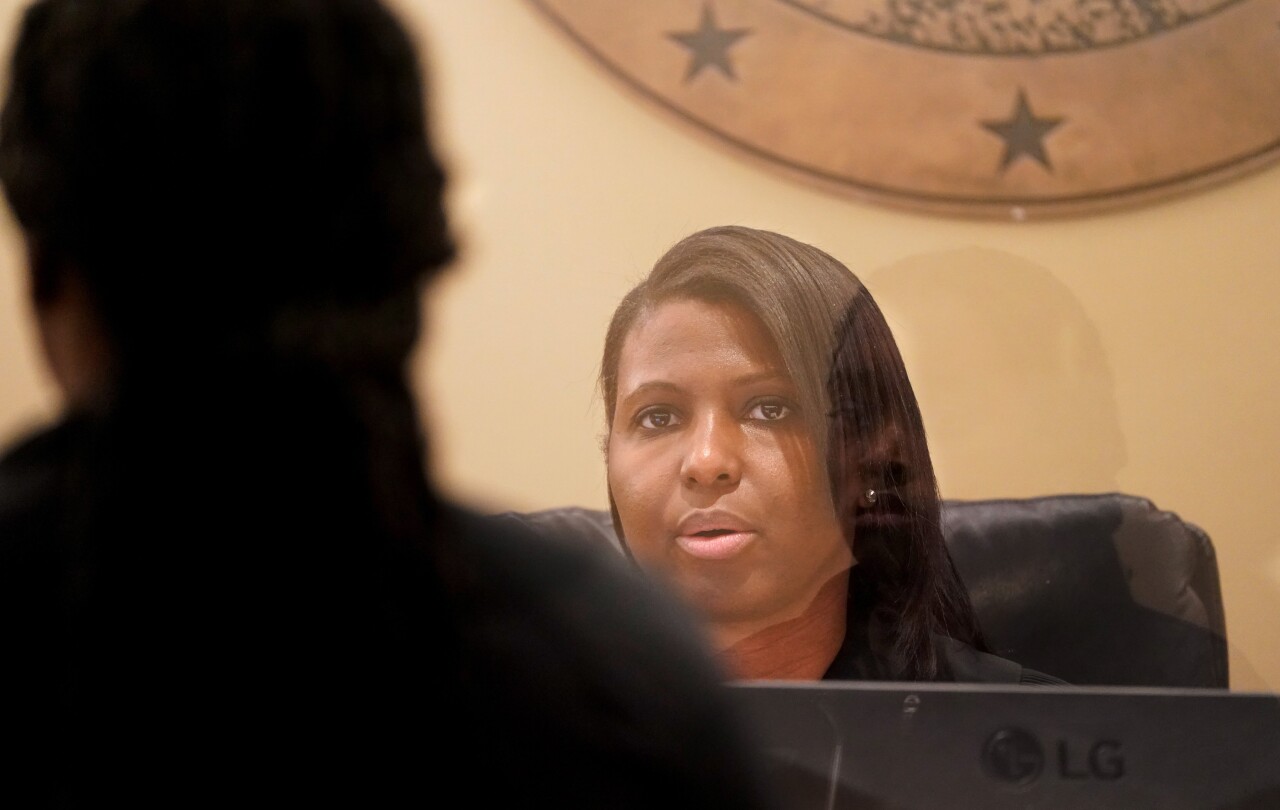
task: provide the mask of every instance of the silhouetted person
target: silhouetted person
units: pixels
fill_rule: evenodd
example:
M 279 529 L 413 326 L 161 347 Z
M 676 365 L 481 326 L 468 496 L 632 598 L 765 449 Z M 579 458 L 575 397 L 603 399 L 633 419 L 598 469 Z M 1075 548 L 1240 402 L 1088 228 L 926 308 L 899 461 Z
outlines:
M 29 248 L 30 289 L 49 367 L 67 396 L 62 419 L 13 448 L 0 464 L 0 641 L 6 685 L 1 725 L 18 750 L 0 791 L 35 793 L 10 806 L 165 806 L 341 803 L 366 808 L 391 799 L 501 807 L 762 807 L 754 760 L 688 617 L 612 556 L 545 541 L 522 529 L 483 521 L 434 493 L 404 364 L 419 334 L 419 292 L 454 254 L 442 206 L 443 174 L 430 149 L 417 56 L 402 26 L 375 0 L 42 0 L 28 10 L 19 31 L 0 131 L 0 178 Z

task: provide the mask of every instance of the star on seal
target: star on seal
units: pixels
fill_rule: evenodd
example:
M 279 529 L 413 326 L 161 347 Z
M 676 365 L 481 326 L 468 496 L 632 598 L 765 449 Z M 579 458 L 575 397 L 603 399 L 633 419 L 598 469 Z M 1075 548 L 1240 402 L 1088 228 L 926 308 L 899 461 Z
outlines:
M 1033 158 L 1051 172 L 1053 168 L 1043 145 L 1043 139 L 1066 119 L 1060 118 L 1039 118 L 1034 115 L 1027 101 L 1025 92 L 1020 88 L 1011 118 L 997 121 L 982 121 L 982 126 L 1005 141 L 1005 149 L 1000 168 L 1003 173 L 1015 160 L 1023 155 Z
M 744 37 L 752 33 L 751 29 L 740 28 L 732 29 L 719 28 L 715 18 L 714 11 L 710 3 L 704 3 L 698 30 L 682 32 L 668 32 L 668 37 L 690 52 L 691 58 L 684 81 L 688 82 L 695 78 L 703 69 L 710 66 L 718 69 L 728 78 L 736 81 L 736 75 L 729 57 L 728 50 Z

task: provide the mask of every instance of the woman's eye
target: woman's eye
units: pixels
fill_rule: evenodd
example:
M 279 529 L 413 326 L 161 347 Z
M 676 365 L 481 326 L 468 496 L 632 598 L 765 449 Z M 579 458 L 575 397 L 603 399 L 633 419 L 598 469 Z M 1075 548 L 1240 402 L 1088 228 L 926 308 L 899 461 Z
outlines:
M 675 416 L 671 411 L 665 410 L 650 410 L 641 414 L 637 420 L 640 427 L 651 430 L 667 428 L 677 423 Z
M 790 414 L 790 407 L 785 404 L 777 402 L 766 402 L 755 405 L 748 414 L 750 418 L 763 421 L 776 421 L 784 418 Z

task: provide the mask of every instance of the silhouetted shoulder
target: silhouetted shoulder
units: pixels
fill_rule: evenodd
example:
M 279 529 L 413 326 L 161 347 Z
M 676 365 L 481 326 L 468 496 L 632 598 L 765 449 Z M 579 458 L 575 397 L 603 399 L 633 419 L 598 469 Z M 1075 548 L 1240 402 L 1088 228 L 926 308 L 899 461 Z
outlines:
M 680 603 L 616 552 L 540 531 L 510 517 L 481 515 L 451 506 L 445 522 L 456 534 L 463 578 L 474 591 L 462 597 L 465 658 L 473 662 L 472 685 L 491 696 L 476 695 L 496 733 L 503 727 L 538 729 L 529 739 L 528 761 L 514 766 L 521 770 L 532 764 L 559 800 L 577 806 L 590 797 L 609 807 L 731 806 L 745 808 L 770 806 L 758 776 L 763 770 L 723 686 L 723 678 L 693 620 Z M 566 782 L 547 778 L 558 772 Z M 626 795 L 614 792 L 626 784 Z
M 51 633 L 55 629 L 39 621 L 43 617 L 59 614 L 53 604 L 65 589 L 64 568 L 72 551 L 59 545 L 67 515 L 67 500 L 77 488 L 81 459 L 93 433 L 87 423 L 74 419 L 30 434 L 10 446 L 0 457 L 0 636 L 12 644 L 16 633 L 29 642 L 57 646 L 59 642 Z
M 274 769 L 266 784 L 293 784 L 294 796 L 472 795 L 483 805 L 514 806 L 529 798 L 558 808 L 771 807 L 757 775 L 763 772 L 689 616 L 615 552 L 591 548 L 439 503 L 436 522 L 423 543 L 429 554 L 401 554 L 387 571 L 358 555 L 345 558 L 358 568 L 345 572 L 298 559 L 299 576 L 321 575 L 324 582 L 299 586 L 281 578 L 278 599 L 245 597 L 257 559 L 244 559 L 237 577 L 187 576 L 181 583 L 202 602 L 220 605 L 221 622 L 198 631 L 189 621 L 137 626 L 125 637 L 136 644 L 137 661 L 106 680 L 130 694 L 129 713 L 149 728 L 164 729 L 170 750 L 148 751 L 174 769 L 147 789 L 190 784 L 217 755 L 230 729 L 252 721 L 256 730 L 235 743 L 244 756 L 269 756 Z M 0 461 L 0 643 L 14 655 L 5 675 L 29 710 L 26 756 L 42 767 L 56 762 L 55 715 L 86 723 L 109 716 L 96 689 L 65 702 L 67 686 L 98 682 L 106 665 L 91 656 L 101 638 L 120 638 L 115 624 L 100 628 L 78 607 L 84 582 L 107 586 L 119 576 L 95 561 L 102 542 L 129 542 L 76 524 L 85 513 L 67 508 L 88 495 L 76 479 L 99 464 L 102 429 L 72 420 L 16 444 Z M 160 687 L 126 679 L 203 648 L 222 656 L 254 654 L 260 664 L 248 680 L 237 681 L 234 666 L 181 669 Z M 132 574 L 124 578 L 147 616 L 173 614 L 172 589 Z M 321 587 L 353 590 L 370 609 L 341 614 L 299 603 Z M 84 752 L 101 765 L 116 764 L 131 750 L 92 745 Z M 231 793 L 258 779 L 248 767 L 227 775 L 223 789 Z M 206 542 L 183 526 L 166 527 L 178 549 Z M 121 598 L 93 601 L 111 616 L 121 616 Z M 385 584 L 377 600 L 365 593 L 372 577 Z M 52 784 L 32 771 L 32 782 Z

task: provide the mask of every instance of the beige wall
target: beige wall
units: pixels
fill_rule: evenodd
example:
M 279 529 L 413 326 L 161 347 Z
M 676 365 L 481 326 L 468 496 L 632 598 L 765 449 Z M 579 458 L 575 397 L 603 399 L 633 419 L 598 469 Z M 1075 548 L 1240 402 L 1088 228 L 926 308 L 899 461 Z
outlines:
M 1105 215 L 1048 223 L 988 223 L 909 214 L 822 192 L 728 150 L 623 89 L 519 0 L 398 0 L 408 22 L 430 35 L 438 131 L 454 175 L 452 207 L 465 252 L 430 303 L 429 342 L 419 361 L 440 477 L 455 494 L 485 508 L 527 509 L 567 504 L 604 506 L 600 406 L 593 385 L 604 327 L 615 302 L 668 245 L 695 228 L 737 222 L 781 231 L 826 248 L 863 277 L 886 311 L 904 350 L 924 410 L 945 496 L 978 497 L 1117 489 L 1146 496 L 1207 530 L 1216 543 L 1224 583 L 1234 689 L 1280 689 L 1280 650 L 1271 628 L 1280 615 L 1280 541 L 1270 489 L 1280 477 L 1280 426 L 1275 399 L 1280 382 L 1280 320 L 1271 314 L 1280 295 L 1276 222 L 1280 220 L 1280 167 L 1173 201 Z M 9 230 L 0 238 L 0 433 L 7 438 L 53 410 L 54 400 L 37 365 L 23 290 L 21 254 Z M 16 2 L 0 2 L 6 39 Z

